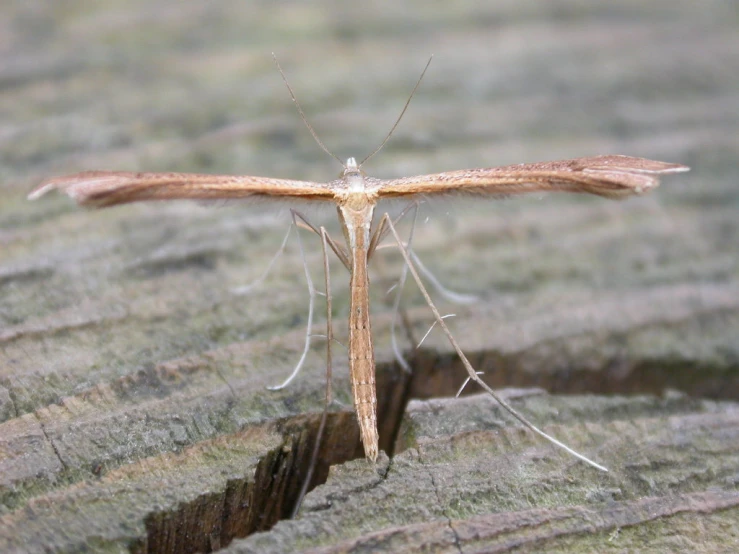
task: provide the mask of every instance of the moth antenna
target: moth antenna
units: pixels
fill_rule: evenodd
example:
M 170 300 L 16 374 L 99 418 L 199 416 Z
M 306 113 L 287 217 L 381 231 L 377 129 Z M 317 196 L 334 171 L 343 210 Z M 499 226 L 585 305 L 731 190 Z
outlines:
M 328 149 L 321 140 L 308 121 L 301 106 L 298 101 L 284 73 L 274 52 L 272 54 L 274 61 L 281 76 L 297 109 L 302 120 L 314 139 L 321 149 L 335 159 L 345 168 L 347 168 L 343 161 Z
M 370 154 L 360 162 L 359 167 L 360 167 L 380 151 L 388 141 L 404 115 L 411 101 L 423 78 L 433 58 L 433 55 L 431 55 L 411 93 L 402 110 L 388 134 L 379 146 Z

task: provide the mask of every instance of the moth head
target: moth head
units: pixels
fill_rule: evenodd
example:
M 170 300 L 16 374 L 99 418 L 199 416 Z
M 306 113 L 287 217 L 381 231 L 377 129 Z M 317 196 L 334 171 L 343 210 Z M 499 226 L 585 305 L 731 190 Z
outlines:
M 344 169 L 340 175 L 340 177 L 346 177 L 354 175 L 362 175 L 363 173 L 361 170 L 359 165 L 354 157 L 349 157 L 344 165 Z

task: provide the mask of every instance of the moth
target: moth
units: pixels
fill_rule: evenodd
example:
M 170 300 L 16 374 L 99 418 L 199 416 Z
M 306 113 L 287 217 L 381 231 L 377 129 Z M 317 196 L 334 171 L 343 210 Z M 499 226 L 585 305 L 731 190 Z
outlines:
M 370 319 L 368 263 L 383 238 L 391 232 L 408 267 L 434 313 L 436 320 L 460 356 L 470 376 L 526 426 L 581 459 L 601 469 L 606 469 L 580 455 L 532 425 L 492 391 L 478 376 L 457 344 L 427 293 L 416 271 L 407 247 L 401 240 L 390 217 L 385 213 L 373 227 L 377 202 L 386 199 L 406 199 L 412 202 L 420 197 L 465 195 L 486 198 L 545 191 L 583 193 L 616 199 L 648 192 L 657 187 L 661 176 L 689 170 L 685 165 L 619 155 L 609 155 L 485 168 L 469 169 L 391 179 L 381 179 L 365 176 L 361 165 L 385 144 L 408 106 L 409 100 L 384 142 L 360 164 L 352 156 L 345 161 L 340 178 L 324 183 L 256 176 L 112 171 L 88 171 L 46 180 L 30 193 L 29 199 L 35 199 L 52 190 L 64 192 L 83 206 L 100 208 L 141 201 L 188 199 L 296 199 L 335 204 L 343 233 L 345 245 L 332 240 L 323 228 L 313 229 L 332 250 L 350 273 L 350 302 L 348 352 L 353 401 L 366 458 L 375 462 L 379 453 L 376 408 L 375 363 Z M 330 154 L 308 123 L 288 83 L 288 88 L 302 118 L 321 147 Z

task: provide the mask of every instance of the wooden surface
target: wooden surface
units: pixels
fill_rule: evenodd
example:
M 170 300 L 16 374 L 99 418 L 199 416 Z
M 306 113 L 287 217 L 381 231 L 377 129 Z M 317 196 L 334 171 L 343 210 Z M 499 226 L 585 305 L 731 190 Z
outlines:
M 3 3 L 0 13 L 0 549 L 4 552 L 297 552 L 404 551 L 729 552 L 737 549 L 739 521 L 739 168 L 739 38 L 733 4 L 618 1 L 395 3 L 351 8 L 339 2 L 246 4 L 238 1 L 46 2 Z M 257 278 L 280 244 L 289 220 L 287 210 L 231 203 L 205 207 L 187 203 L 130 206 L 98 212 L 82 211 L 60 195 L 29 203 L 24 196 L 42 177 L 88 169 L 163 170 L 252 174 L 325 181 L 341 169 L 316 146 L 300 121 L 270 58 L 275 50 L 319 136 L 340 157 L 362 157 L 379 143 L 394 121 L 429 54 L 435 59 L 405 118 L 384 150 L 364 168 L 370 176 L 386 177 L 608 153 L 636 155 L 689 164 L 693 172 L 668 179 L 653 195 L 617 203 L 595 198 L 542 196 L 488 202 L 424 203 L 414 237 L 415 252 L 446 286 L 481 298 L 471 306 L 438 302 L 473 365 L 538 425 L 612 469 L 607 475 L 585 467 L 514 425 L 483 395 L 451 400 L 465 375 L 437 329 L 418 352 L 400 335 L 415 374 L 403 375 L 390 351 L 390 310 L 384 295 L 401 267 L 397 253 L 383 251 L 371 273 L 378 365 L 381 447 L 389 455 L 372 468 L 361 457 L 342 348 L 334 349 L 334 403 L 315 481 L 329 480 L 308 496 L 298 518 L 290 517 L 315 438 L 324 393 L 324 344 L 316 338 L 301 376 L 284 392 L 265 391 L 289 374 L 302 349 L 308 299 L 295 238 L 263 287 L 244 297 L 231 290 Z M 348 301 L 346 272 L 333 261 L 336 335 L 343 342 Z M 433 319 L 410 286 L 405 293 L 413 335 L 422 337 Z M 321 284 L 320 246 L 307 234 L 303 240 L 313 277 Z M 323 333 L 322 301 L 318 301 L 315 333 Z M 320 222 L 336 219 L 330 211 L 309 215 Z

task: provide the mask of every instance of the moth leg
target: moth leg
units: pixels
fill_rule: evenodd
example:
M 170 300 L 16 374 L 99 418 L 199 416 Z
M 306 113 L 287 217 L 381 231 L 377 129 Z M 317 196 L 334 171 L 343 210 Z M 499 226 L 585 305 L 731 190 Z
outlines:
M 328 244 L 345 267 L 349 270 L 351 270 L 351 264 L 348 253 L 344 247 L 334 241 L 326 231 L 325 236 Z M 303 214 L 295 210 L 291 210 L 295 218 L 296 215 L 302 222 L 302 225 L 297 224 L 311 231 L 320 237 L 323 237 L 322 232 L 311 223 L 308 220 Z
M 374 252 L 390 231 L 385 222 L 385 218 L 383 217 L 373 232 L 371 237 L 367 256 L 369 260 Z M 395 219 L 394 223 L 396 224 L 400 222 L 410 210 L 418 211 L 418 202 L 415 201 L 408 204 Z M 416 216 L 414 214 L 414 227 L 415 225 L 415 220 Z
M 308 319 L 307 323 L 303 350 L 297 363 L 290 375 L 281 384 L 267 387 L 268 390 L 280 390 L 286 387 L 298 374 L 304 363 L 310 348 L 311 338 L 311 330 L 313 321 L 315 298 L 318 293 L 315 288 L 310 274 L 298 227 L 298 218 L 302 219 L 305 223 L 305 218 L 295 210 L 291 210 L 292 223 L 296 228 L 297 241 L 302 262 L 309 295 Z M 310 227 L 315 230 L 312 224 Z
M 307 472 L 304 478 L 292 515 L 295 517 L 310 486 L 313 474 L 317 465 L 320 452 L 320 446 L 325 430 L 329 406 L 332 400 L 332 352 L 331 348 L 333 339 L 332 314 L 332 301 L 330 281 L 330 272 L 328 256 L 328 243 L 329 237 L 325 228 L 321 226 L 319 230 L 321 238 L 325 281 L 325 291 L 327 310 L 326 347 L 327 348 L 326 357 L 327 362 L 326 369 L 326 387 L 324 407 L 312 452 Z
M 321 225 L 320 230 L 323 258 L 325 282 L 325 290 L 327 317 L 326 334 L 326 346 L 327 350 L 326 355 L 327 359 L 326 374 L 326 396 L 325 411 L 332 400 L 332 391 L 331 387 L 332 375 L 332 350 L 331 350 L 333 339 L 332 312 L 332 301 L 330 277 L 330 270 L 327 247 L 329 236 L 325 228 Z
M 436 291 L 436 292 L 449 301 L 458 304 L 470 304 L 479 301 L 479 297 L 472 294 L 456 292 L 444 286 L 421 261 L 410 246 L 410 240 L 408 243 L 408 249 L 419 270 L 428 280 Z M 381 248 L 380 243 L 387 236 L 389 229 L 383 219 L 379 223 L 375 232 L 368 251 L 371 254 L 373 250 Z M 414 209 L 417 211 L 420 201 L 416 201 L 408 205 L 394 221 L 395 226 L 403 218 L 410 209 Z M 413 214 L 414 224 L 417 216 Z M 410 231 L 412 236 L 413 230 Z
M 478 300 L 477 296 L 455 292 L 443 286 L 440 282 L 422 263 L 411 247 L 412 240 L 418 213 L 418 203 L 414 202 L 408 205 L 394 221 L 396 225 L 408 212 L 413 211 L 411 228 L 406 246 L 421 273 L 430 281 L 436 291 L 449 301 L 460 304 L 468 304 Z M 394 287 L 398 289 L 394 299 L 391 326 L 391 342 L 394 355 L 398 363 L 406 372 L 410 372 L 411 368 L 401 353 L 398 343 L 396 331 L 399 317 L 400 317 L 413 345 L 417 342 L 412 338 L 411 328 L 404 313 L 400 308 L 401 293 L 407 278 L 408 265 L 404 264 L 399 278 Z M 387 221 L 384 216 L 380 221 L 372 237 L 368 251 L 370 253 L 382 247 L 380 243 L 390 230 L 387 224 L 389 215 Z
M 470 381 L 470 377 L 468 376 L 464 382 L 460 387 L 457 392 L 455 396 L 455 398 L 459 398 L 464 389 Z M 483 372 L 479 371 L 475 372 L 479 375 L 483 374 Z
M 274 386 L 268 386 L 267 390 L 280 390 L 289 384 L 294 378 L 302 367 L 310 347 L 310 330 L 312 326 L 314 303 L 316 293 L 308 270 L 298 227 L 297 216 L 304 221 L 306 219 L 296 212 L 291 210 L 292 214 L 292 221 L 278 250 L 268 264 L 261 276 L 248 285 L 232 289 L 233 293 L 239 295 L 248 294 L 255 288 L 263 283 L 269 274 L 277 260 L 285 250 L 291 231 L 295 227 L 300 252 L 304 267 L 309 294 L 309 309 L 307 329 L 304 347 L 303 351 L 299 360 L 289 377 L 281 384 Z M 311 229 L 315 231 L 314 227 L 310 226 Z
M 407 277 L 407 270 L 404 264 L 399 278 L 395 285 L 389 290 L 398 289 L 393 300 L 391 327 L 391 342 L 394 356 L 402 369 L 407 372 L 411 371 L 410 366 L 403 356 L 398 345 L 396 329 L 399 317 L 401 319 L 411 344 L 415 343 L 412 331 L 405 312 L 400 307 L 401 294 Z M 371 236 L 368 251 L 368 261 L 377 249 L 381 248 L 380 244 L 387 235 L 389 231 L 386 221 L 390 221 L 387 212 L 381 219 Z M 401 220 L 412 210 L 413 214 L 411 229 L 409 239 L 409 243 L 412 239 L 418 210 L 418 202 L 415 201 L 408 204 L 395 219 L 396 224 Z
M 290 375 L 283 382 L 278 385 L 266 387 L 270 390 L 280 390 L 286 387 L 296 377 L 303 365 L 307 357 L 310 347 L 312 337 L 311 332 L 313 321 L 315 301 L 316 295 L 321 294 L 316 290 L 309 272 L 306 258 L 298 228 L 302 227 L 306 228 L 322 237 L 325 236 L 327 243 L 337 255 L 344 264 L 348 263 L 348 258 L 340 245 L 336 244 L 324 230 L 323 232 L 310 223 L 304 215 L 295 210 L 291 210 L 291 214 L 296 231 L 297 240 L 309 294 L 309 302 L 308 317 L 303 350 L 297 363 Z M 346 260 L 342 259 L 343 254 Z M 300 220 L 302 224 L 297 221 Z
M 566 451 L 573 456 L 598 469 L 607 472 L 607 468 L 580 454 L 535 426 L 501 397 L 480 378 L 454 338 L 431 298 L 420 277 L 407 248 L 403 244 L 392 221 L 386 214 L 382 219 L 386 219 L 386 224 L 392 233 L 409 270 L 439 325 L 462 362 L 468 373 L 470 379 L 480 386 L 500 404 L 503 409 L 530 430 Z
M 407 278 L 408 268 L 407 264 L 403 264 L 400 276 L 397 283 L 397 292 L 395 296 L 393 308 L 393 313 L 391 321 L 391 343 L 394 355 L 399 364 L 406 372 L 410 373 L 411 369 L 407 361 L 403 358 L 398 344 L 396 331 L 398 318 L 400 313 L 400 306 L 402 291 L 405 285 Z M 418 209 L 418 204 L 414 202 L 411 227 L 407 242 L 409 249 L 412 242 L 414 232 L 417 219 Z M 388 216 L 387 220 L 383 217 L 377 229 L 385 229 L 385 234 L 389 228 L 388 224 L 383 225 L 384 220 L 390 223 L 390 219 Z M 405 211 L 401 213 L 399 219 L 405 215 Z M 407 321 L 404 317 L 404 322 L 407 326 Z
M 416 349 L 419 349 L 425 340 L 429 335 L 438 322 L 434 320 L 430 327 L 416 346 Z M 447 314 L 443 316 L 442 315 L 441 319 L 445 319 L 456 316 L 456 314 Z M 466 380 L 469 381 L 469 378 Z M 459 396 L 459 393 L 456 395 Z M 460 391 L 461 393 L 461 388 Z

